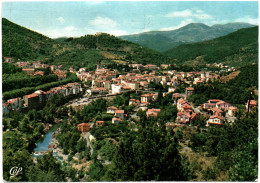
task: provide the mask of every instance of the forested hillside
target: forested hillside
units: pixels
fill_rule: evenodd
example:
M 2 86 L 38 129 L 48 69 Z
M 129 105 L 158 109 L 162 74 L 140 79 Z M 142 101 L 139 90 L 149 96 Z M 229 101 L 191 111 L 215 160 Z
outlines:
M 205 102 L 210 99 L 220 99 L 233 104 L 240 104 L 244 105 L 247 101 L 249 96 L 249 93 L 252 92 L 253 93 L 253 97 L 256 96 L 255 98 L 257 99 L 257 96 L 255 94 L 255 91 L 258 90 L 258 64 L 254 64 L 256 65 L 250 65 L 240 68 L 240 72 L 241 71 L 237 77 L 225 83 L 221 83 L 217 81 L 213 82 L 210 82 L 204 85 L 198 85 L 194 86 L 194 92 L 192 96 L 188 99 L 196 105 L 199 105 Z
M 81 66 L 86 66 L 83 64 L 89 63 L 96 64 L 97 60 L 101 60 L 105 62 L 109 62 L 112 61 L 120 63 L 127 63 L 134 62 L 132 63 L 151 64 L 174 63 L 176 62 L 173 59 L 158 52 L 142 46 L 129 42 L 108 34 L 103 33 L 99 35 L 86 35 L 79 38 L 68 38 L 62 43 L 65 48 L 64 50 L 59 49 L 55 56 L 54 55 L 50 61 L 52 61 L 57 64 L 64 64 L 64 62 L 70 62 L 74 65 L 76 63 L 81 64 Z
M 3 56 L 10 57 L 18 59 L 29 59 L 44 58 L 48 56 L 50 54 L 52 46 L 55 42 L 53 40 L 45 36 L 33 31 L 16 24 L 4 18 L 2 18 L 2 54 Z
M 133 62 L 145 64 L 175 63 L 173 59 L 158 52 L 124 40 L 108 34 L 92 35 L 86 35 L 79 38 L 65 38 L 54 40 L 30 30 L 11 22 L 3 17 L 2 21 L 3 37 L 3 41 L 2 45 L 3 49 L 3 57 L 10 57 L 27 61 L 39 59 L 43 60 L 49 64 L 63 65 L 67 68 L 73 65 L 76 69 L 81 67 L 94 68 L 98 60 L 105 62 L 116 62 L 120 63 Z
M 244 65 L 250 62 L 257 62 L 258 58 L 258 26 L 255 27 L 242 29 L 228 35 L 208 41 L 190 44 L 184 44 L 173 48 L 165 52 L 165 54 L 174 58 L 181 62 L 194 61 L 200 58 L 200 61 L 204 61 L 206 63 L 223 62 L 232 65 Z

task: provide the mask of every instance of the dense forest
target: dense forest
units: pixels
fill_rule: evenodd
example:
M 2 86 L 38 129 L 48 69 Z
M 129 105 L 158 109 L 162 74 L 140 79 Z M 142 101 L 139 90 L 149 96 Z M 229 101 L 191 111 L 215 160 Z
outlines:
M 26 59 L 36 59 L 48 57 L 51 51 L 53 43 L 56 42 L 49 38 L 38 33 L 23 27 L 12 22 L 4 18 L 2 18 L 2 55 L 5 57 L 12 57 L 12 58 L 25 60 Z
M 221 37 L 208 41 L 201 42 L 190 44 L 184 44 L 173 48 L 165 52 L 165 54 L 174 58 L 181 62 L 193 60 L 194 61 L 200 57 L 204 58 L 202 60 L 207 63 L 223 62 L 230 65 L 245 65 L 249 63 L 256 62 L 258 61 L 258 27 L 253 27 L 251 28 L 245 28 L 229 34 L 225 36 Z

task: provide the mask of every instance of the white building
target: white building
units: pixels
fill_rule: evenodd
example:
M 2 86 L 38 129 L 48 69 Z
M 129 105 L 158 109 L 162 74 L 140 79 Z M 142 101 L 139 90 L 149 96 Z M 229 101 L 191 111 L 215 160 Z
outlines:
M 112 84 L 112 94 L 120 94 L 122 89 L 122 86 L 118 84 Z

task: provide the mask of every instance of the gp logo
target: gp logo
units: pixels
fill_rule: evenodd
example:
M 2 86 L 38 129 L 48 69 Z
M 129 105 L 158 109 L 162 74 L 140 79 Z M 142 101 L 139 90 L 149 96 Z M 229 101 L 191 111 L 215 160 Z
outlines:
M 14 177 L 20 174 L 22 174 L 22 167 L 13 167 L 10 169 L 10 173 L 11 177 L 10 178 Z

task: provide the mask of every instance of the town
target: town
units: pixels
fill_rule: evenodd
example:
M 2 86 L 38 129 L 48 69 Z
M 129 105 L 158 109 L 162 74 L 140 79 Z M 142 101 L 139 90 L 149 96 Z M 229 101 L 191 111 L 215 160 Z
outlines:
M 160 111 L 160 109 L 147 109 L 148 104 L 156 100 L 158 96 L 158 91 L 153 91 L 153 88 L 149 88 L 149 83 L 153 83 L 168 87 L 168 92 L 163 92 L 163 97 L 172 92 L 173 105 L 177 105 L 178 112 L 177 117 L 175 122 L 168 122 L 167 125 L 172 127 L 176 125 L 185 124 L 192 124 L 193 121 L 198 118 L 199 114 L 203 114 L 207 118 L 206 125 L 223 125 L 225 120 L 230 123 L 234 122 L 235 119 L 234 112 L 238 109 L 227 102 L 217 99 L 211 99 L 199 106 L 194 106 L 188 102 L 188 98 L 192 95 L 194 89 L 190 86 L 208 82 L 210 80 L 215 80 L 220 78 L 219 73 L 224 72 L 237 71 L 234 67 L 230 68 L 221 64 L 212 64 L 217 67 L 224 68 L 219 72 L 207 72 L 203 71 L 199 72 L 178 72 L 175 70 L 167 70 L 171 65 L 163 64 L 159 67 L 155 65 L 129 64 L 128 66 L 133 70 L 125 75 L 124 75 L 117 71 L 102 68 L 100 62 L 97 62 L 97 67 L 95 71 L 86 71 L 85 68 L 81 68 L 77 71 L 71 67 L 69 68 L 69 72 L 76 74 L 77 76 L 83 84 L 77 83 L 71 83 L 53 88 L 47 91 L 38 90 L 31 94 L 22 97 L 10 99 L 3 103 L 3 114 L 8 114 L 10 110 L 35 109 L 45 105 L 46 101 L 56 94 L 61 94 L 65 96 L 76 95 L 83 92 L 83 85 L 85 90 L 83 101 L 94 97 L 98 98 L 104 96 L 108 96 L 119 95 L 126 92 L 133 91 L 143 93 L 140 97 L 140 100 L 130 99 L 128 104 L 136 106 L 133 110 L 138 111 L 139 109 L 146 111 L 147 117 L 154 116 L 155 118 Z M 40 62 L 41 61 L 32 63 L 31 62 L 20 62 L 15 63 L 17 66 L 22 68 L 22 71 L 31 76 L 38 75 L 43 76 L 43 71 L 33 71 L 36 69 L 50 67 L 51 71 L 61 80 L 66 78 L 66 70 L 62 70 L 62 65 L 57 66 L 53 65 L 49 66 Z M 112 106 L 107 109 L 107 113 L 113 113 L 117 118 L 113 118 L 111 122 L 124 120 L 124 110 L 119 110 L 115 107 Z M 257 105 L 255 100 L 250 100 L 245 106 L 250 110 Z M 182 82 L 187 86 L 181 94 L 175 92 L 181 84 Z M 12 59 L 10 58 L 5 58 L 5 63 L 10 63 Z M 75 104 L 71 106 L 77 106 L 81 105 L 80 101 Z M 141 73 L 140 68 L 145 68 L 145 72 Z M 91 86 L 86 86 L 86 82 L 91 82 Z M 162 75 L 157 74 L 160 69 Z M 222 115 L 224 111 L 225 116 Z M 82 104 L 84 107 L 84 102 Z
M 12 182 L 89 182 L 198 181 L 258 181 L 258 98 L 259 94 L 258 71 L 258 2 L 207 2 L 143 1 L 115 2 L 111 1 L 57 2 L 42 2 L 6 2 L 2 4 L 2 137 L 3 181 Z

